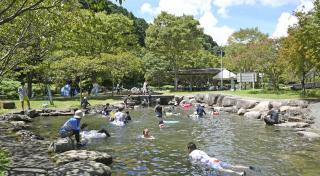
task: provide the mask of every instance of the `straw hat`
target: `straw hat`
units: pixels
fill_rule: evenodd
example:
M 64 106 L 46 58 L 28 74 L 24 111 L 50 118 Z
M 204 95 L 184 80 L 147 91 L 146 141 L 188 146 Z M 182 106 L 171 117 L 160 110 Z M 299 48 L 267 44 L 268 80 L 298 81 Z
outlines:
M 74 118 L 81 119 L 84 115 L 84 114 L 81 110 L 77 110 L 75 113 Z

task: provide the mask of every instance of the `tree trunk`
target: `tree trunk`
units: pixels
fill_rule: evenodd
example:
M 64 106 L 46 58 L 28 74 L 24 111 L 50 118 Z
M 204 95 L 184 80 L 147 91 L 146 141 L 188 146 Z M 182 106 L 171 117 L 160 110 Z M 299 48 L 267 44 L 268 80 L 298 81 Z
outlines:
M 114 94 L 114 81 L 112 79 L 112 93 L 111 95 L 113 98 Z
M 302 93 L 304 96 L 306 92 L 305 89 L 305 72 L 303 72 L 302 77 L 301 83 L 302 87 Z
M 81 84 L 82 80 L 80 76 L 79 84 L 80 96 L 80 105 L 81 107 L 82 95 L 82 88 Z
M 32 95 L 32 80 L 33 76 L 31 73 L 27 75 L 27 91 L 28 97 L 30 97 L 31 99 Z

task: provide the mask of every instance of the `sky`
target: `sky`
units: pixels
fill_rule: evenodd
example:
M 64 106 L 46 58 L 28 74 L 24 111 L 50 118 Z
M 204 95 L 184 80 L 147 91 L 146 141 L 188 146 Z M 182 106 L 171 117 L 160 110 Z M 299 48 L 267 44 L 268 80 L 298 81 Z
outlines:
M 296 24 L 298 20 L 293 16 L 293 12 L 297 10 L 308 11 L 312 9 L 313 5 L 312 0 L 125 0 L 122 5 L 130 11 L 136 16 L 145 19 L 148 23 L 152 23 L 154 18 L 163 11 L 176 15 L 193 15 L 199 22 L 205 33 L 213 37 L 214 40 L 220 45 L 226 45 L 228 37 L 234 32 L 239 31 L 240 29 L 257 27 L 261 32 L 266 33 L 272 38 L 277 38 L 287 36 L 287 32 L 288 26 Z

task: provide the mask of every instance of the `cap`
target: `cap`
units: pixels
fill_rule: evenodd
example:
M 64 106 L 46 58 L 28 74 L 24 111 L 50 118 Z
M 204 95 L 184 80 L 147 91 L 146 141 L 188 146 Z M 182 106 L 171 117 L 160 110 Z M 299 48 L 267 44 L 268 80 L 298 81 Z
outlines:
M 81 110 L 77 110 L 75 113 L 74 118 L 81 119 L 84 115 L 84 114 Z

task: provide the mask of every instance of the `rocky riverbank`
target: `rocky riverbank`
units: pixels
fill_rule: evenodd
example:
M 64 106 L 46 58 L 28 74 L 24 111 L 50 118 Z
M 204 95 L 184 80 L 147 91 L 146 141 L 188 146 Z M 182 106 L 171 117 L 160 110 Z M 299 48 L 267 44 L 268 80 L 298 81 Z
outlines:
M 53 116 L 72 115 L 75 109 L 65 110 L 34 110 L 28 111 L 25 115 L 19 112 L 1 115 L 0 118 L 0 148 L 1 148 L 9 152 L 10 156 L 10 166 L 7 168 L 6 175 L 20 175 L 24 176 L 43 175 L 57 176 L 66 175 L 72 175 L 76 176 L 81 175 L 99 175 L 104 176 L 111 175 L 111 170 L 109 166 L 112 162 L 112 157 L 106 153 L 83 150 L 73 150 L 77 148 L 71 143 L 72 147 L 66 148 L 60 153 L 56 153 L 49 148 L 51 150 L 48 150 L 48 146 L 53 146 L 52 142 L 45 139 L 38 135 L 34 134 L 30 131 L 30 123 L 34 122 L 34 117 L 41 116 L 48 116 L 45 112 L 50 114 Z

